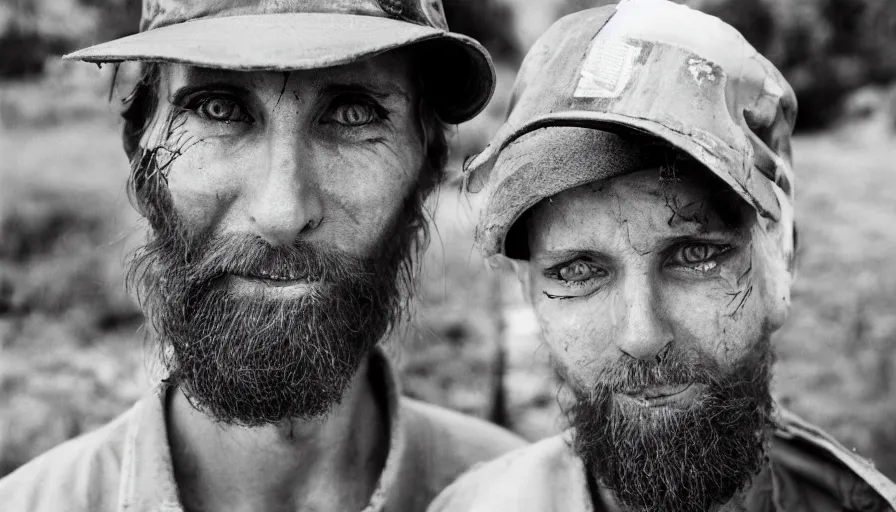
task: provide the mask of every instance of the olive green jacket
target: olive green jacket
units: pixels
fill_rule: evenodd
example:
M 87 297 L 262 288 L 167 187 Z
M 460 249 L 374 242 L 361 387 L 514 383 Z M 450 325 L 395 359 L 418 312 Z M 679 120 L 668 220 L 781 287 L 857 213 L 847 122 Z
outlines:
M 771 440 L 768 465 L 755 479 L 746 497 L 746 512 L 778 512 L 881 511 L 896 510 L 896 485 L 879 472 L 867 461 L 847 450 L 825 433 L 789 412 L 781 410 L 778 425 Z M 429 512 L 594 512 L 583 462 L 571 451 L 566 435 L 560 435 L 515 451 L 469 472 L 442 493 L 429 508 Z

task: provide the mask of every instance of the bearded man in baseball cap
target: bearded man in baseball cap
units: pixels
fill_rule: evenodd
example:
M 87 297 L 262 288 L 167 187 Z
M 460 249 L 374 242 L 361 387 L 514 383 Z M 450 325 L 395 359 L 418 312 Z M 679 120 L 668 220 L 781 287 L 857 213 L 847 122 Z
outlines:
M 128 276 L 150 322 L 167 376 L 159 389 L 109 425 L 48 452 L 0 481 L 0 507 L 6 512 L 39 511 L 129 512 L 188 511 L 422 511 L 436 494 L 470 466 L 521 445 L 518 437 L 480 421 L 402 398 L 392 367 L 379 345 L 403 318 L 414 274 L 414 260 L 427 241 L 423 202 L 442 177 L 447 157 L 446 126 L 474 117 L 490 99 L 496 79 L 489 55 L 475 40 L 448 31 L 440 0 L 145 0 L 139 34 L 78 51 L 67 58 L 97 63 L 139 61 L 143 76 L 124 106 L 124 146 L 131 163 L 129 193 L 151 228 L 149 240 L 132 262 Z
M 433 502 L 430 511 L 590 512 L 595 511 L 789 511 L 891 510 L 896 504 L 896 486 L 867 463 L 815 427 L 774 405 L 769 391 L 773 356 L 770 337 L 787 319 L 794 268 L 793 176 L 790 145 L 797 105 L 792 89 L 778 71 L 731 27 L 718 19 L 664 0 L 625 0 L 618 5 L 578 12 L 560 20 L 531 48 L 517 79 L 508 118 L 489 147 L 470 164 L 469 187 L 486 187 L 486 199 L 476 237 L 485 255 L 512 264 L 538 319 L 555 368 L 576 398 L 566 411 L 571 427 L 562 435 L 510 453 L 465 475 Z

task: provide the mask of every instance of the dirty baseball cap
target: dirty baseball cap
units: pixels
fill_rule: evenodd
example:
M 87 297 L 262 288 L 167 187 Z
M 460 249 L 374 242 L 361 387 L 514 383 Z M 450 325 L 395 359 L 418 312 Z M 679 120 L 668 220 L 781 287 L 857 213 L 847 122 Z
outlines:
M 341 65 L 410 45 L 420 45 L 424 56 L 418 64 L 436 111 L 444 122 L 460 123 L 473 117 L 485 107 L 494 92 L 495 71 L 489 54 L 478 42 L 469 37 L 448 31 L 441 0 L 144 0 L 139 33 L 74 52 L 63 58 L 102 64 L 130 61 L 180 63 L 209 68 L 242 71 L 285 71 L 315 69 Z
M 715 17 L 666 0 L 624 0 L 619 4 L 581 11 L 560 19 L 537 41 L 524 60 L 514 86 L 507 118 L 487 148 L 465 165 L 465 186 L 470 193 L 486 189 L 487 198 L 476 232 L 477 244 L 486 256 L 505 253 L 506 234 L 523 213 L 543 199 L 585 183 L 651 167 L 650 146 L 655 144 L 687 156 L 714 173 L 762 216 L 780 221 L 783 202 L 791 202 L 793 191 L 791 137 L 798 109 L 794 92 L 778 70 L 729 25 Z

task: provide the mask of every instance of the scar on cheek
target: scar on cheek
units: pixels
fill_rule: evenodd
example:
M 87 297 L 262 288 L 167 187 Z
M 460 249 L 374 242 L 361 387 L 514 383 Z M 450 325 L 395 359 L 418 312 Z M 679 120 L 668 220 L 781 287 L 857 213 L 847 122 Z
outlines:
M 726 294 L 729 298 L 726 308 L 730 311 L 725 315 L 735 319 L 739 318 L 747 301 L 752 294 L 754 286 L 753 284 L 752 243 L 751 243 L 746 253 L 743 265 L 735 264 L 723 267 L 720 271 L 721 280 L 725 283 L 727 289 Z
M 187 111 L 182 109 L 175 109 L 170 112 L 165 123 L 165 127 L 162 131 L 158 145 L 153 148 L 146 150 L 155 157 L 157 168 L 166 179 L 174 161 L 204 139 L 191 134 L 187 128 Z

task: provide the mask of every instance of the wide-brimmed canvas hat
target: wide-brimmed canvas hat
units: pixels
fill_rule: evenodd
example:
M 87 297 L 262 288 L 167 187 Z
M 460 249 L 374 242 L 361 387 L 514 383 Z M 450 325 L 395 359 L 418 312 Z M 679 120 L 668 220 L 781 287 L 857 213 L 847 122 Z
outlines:
M 567 189 L 652 165 L 644 140 L 669 148 L 694 160 L 712 172 L 761 215 L 776 221 L 782 217 L 782 202 L 790 202 L 793 195 L 791 137 L 798 109 L 795 94 L 780 72 L 732 27 L 717 18 L 666 0 L 624 0 L 618 4 L 574 13 L 558 21 L 536 42 L 524 60 L 514 86 L 508 117 L 486 149 L 466 165 L 466 188 L 473 193 L 485 187 L 487 197 L 476 234 L 477 243 L 487 257 L 505 252 L 505 235 L 524 212 L 543 199 Z
M 474 39 L 449 31 L 440 0 L 144 0 L 140 33 L 73 52 L 64 58 L 96 63 L 115 63 L 128 61 L 180 63 L 209 68 L 243 71 L 288 71 L 324 68 L 341 65 L 410 45 L 420 45 L 422 53 L 418 71 L 425 81 L 428 96 L 443 121 L 453 123 L 465 122 L 481 111 L 491 98 L 495 84 L 495 72 L 488 52 Z

